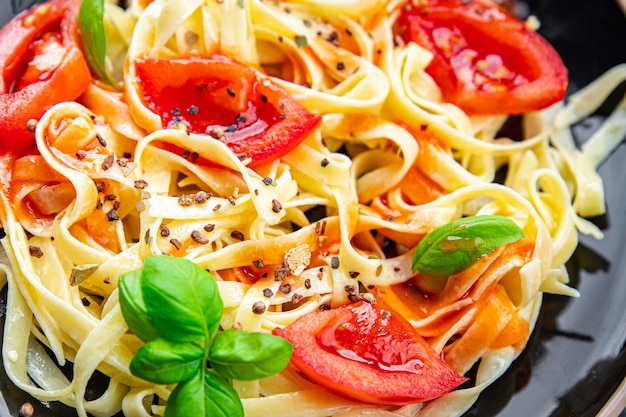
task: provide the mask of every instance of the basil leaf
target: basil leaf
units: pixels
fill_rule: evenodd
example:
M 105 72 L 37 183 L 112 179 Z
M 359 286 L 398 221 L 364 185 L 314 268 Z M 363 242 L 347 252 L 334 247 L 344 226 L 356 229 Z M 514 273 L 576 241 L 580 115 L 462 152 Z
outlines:
M 118 285 L 120 306 L 124 318 L 133 333 L 143 341 L 147 342 L 162 336 L 161 332 L 154 326 L 147 313 L 141 289 L 141 271 L 138 270 L 125 273 L 120 275 Z
M 419 243 L 413 257 L 413 271 L 436 277 L 445 277 L 462 271 L 493 251 L 497 248 L 516 241 L 524 237 L 522 230 L 511 220 L 503 216 L 482 215 L 473 217 L 459 218 L 428 233 Z
M 168 256 L 159 255 L 149 257 L 145 259 L 142 273 L 141 286 L 147 311 L 156 328 L 170 339 L 179 342 L 186 342 L 204 340 L 207 344 L 217 331 L 223 311 L 223 303 L 216 283 L 212 276 L 204 269 L 187 259 Z
M 104 26 L 104 0 L 82 0 L 78 16 L 80 29 L 80 34 L 83 47 L 83 51 L 91 69 L 101 80 L 118 90 L 122 89 L 106 68 L 106 54 L 107 44 Z
M 241 380 L 255 380 L 276 374 L 280 371 L 289 363 L 294 347 L 286 340 L 269 334 L 249 332 L 229 329 L 217 334 L 209 351 L 210 362 L 215 372 L 224 377 Z
M 172 392 L 168 399 L 167 405 L 165 410 L 164 417 L 186 417 L 190 416 L 199 417 L 244 417 L 243 407 L 237 393 L 228 382 L 219 376 L 207 370 L 204 372 L 198 372 L 191 378 L 178 384 Z
M 192 377 L 203 367 L 205 354 L 204 349 L 196 343 L 188 342 L 181 343 L 172 341 L 165 338 L 159 338 L 151 341 L 139 349 L 131 361 L 130 366 L 130 370 L 132 374 L 138 377 L 157 384 L 170 384 L 186 380 Z

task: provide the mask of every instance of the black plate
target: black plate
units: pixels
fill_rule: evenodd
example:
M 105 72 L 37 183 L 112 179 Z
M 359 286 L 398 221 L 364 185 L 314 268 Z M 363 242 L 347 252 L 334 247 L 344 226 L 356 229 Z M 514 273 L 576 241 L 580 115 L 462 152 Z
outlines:
M 577 299 L 546 295 L 536 330 L 532 334 L 527 348 L 502 377 L 482 394 L 466 416 L 495 417 L 590 417 L 596 415 L 613 394 L 626 375 L 626 228 L 626 201 L 623 190 L 626 184 L 626 147 L 622 144 L 600 169 L 605 184 L 608 213 L 592 220 L 604 230 L 605 238 L 600 242 L 582 235 L 580 244 L 568 265 L 572 285 L 580 291 L 581 297 Z M 626 62 L 626 19 L 614 0 L 575 2 L 568 0 L 529 0 L 516 3 L 522 13 L 532 12 L 541 22 L 540 31 L 560 53 L 570 72 L 570 92 L 574 92 L 614 65 Z M 12 416 L 17 416 L 20 405 L 29 400 L 37 410 L 35 416 L 63 417 L 75 415 L 71 409 L 59 404 L 45 404 L 31 398 L 12 385 L 1 369 L 0 374 L 0 391 L 7 402 Z M 614 95 L 598 113 L 574 128 L 577 138 L 581 143 L 603 119 L 618 97 Z M 0 25 L 17 12 L 32 4 L 34 0 L 0 0 Z M 3 319 L 6 297 L 0 298 L 0 315 Z M 0 401 L 0 417 L 7 414 Z

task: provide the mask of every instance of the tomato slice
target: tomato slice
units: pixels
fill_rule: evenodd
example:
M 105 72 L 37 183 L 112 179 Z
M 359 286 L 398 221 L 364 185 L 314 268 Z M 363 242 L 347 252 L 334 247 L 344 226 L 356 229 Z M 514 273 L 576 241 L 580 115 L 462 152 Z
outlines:
M 562 99 L 567 91 L 568 73 L 559 55 L 547 41 L 501 7 L 483 0 L 429 0 L 420 6 L 405 5 L 398 20 L 398 28 L 405 42 L 415 42 L 431 51 L 435 55 L 426 70 L 440 86 L 444 99 L 455 104 L 468 113 L 497 114 L 519 114 L 544 108 Z
M 91 82 L 90 70 L 81 50 L 78 32 L 78 12 L 80 0 L 52 0 L 34 6 L 15 17 L 0 30 L 0 120 L 0 154 L 10 153 L 20 156 L 34 145 L 34 134 L 26 128 L 29 119 L 38 119 L 47 109 L 60 102 L 77 99 Z
M 220 55 L 215 55 L 209 58 L 198 57 L 181 59 L 166 59 L 148 58 L 135 60 L 135 68 L 144 102 L 151 111 L 159 115 L 165 128 L 183 124 L 190 132 L 209 135 L 217 139 L 225 140 L 228 147 L 241 158 L 251 158 L 250 166 L 258 165 L 282 156 L 300 143 L 320 121 L 320 116 L 312 113 L 293 99 L 288 93 L 268 80 L 260 77 L 253 69 Z
M 306 314 L 284 329 L 275 329 L 273 333 L 286 339 L 294 345 L 292 363 L 311 379 L 331 391 L 348 398 L 367 403 L 389 405 L 419 402 L 435 398 L 455 388 L 465 380 L 447 365 L 403 317 L 379 301 L 374 303 L 363 300 L 334 309 Z

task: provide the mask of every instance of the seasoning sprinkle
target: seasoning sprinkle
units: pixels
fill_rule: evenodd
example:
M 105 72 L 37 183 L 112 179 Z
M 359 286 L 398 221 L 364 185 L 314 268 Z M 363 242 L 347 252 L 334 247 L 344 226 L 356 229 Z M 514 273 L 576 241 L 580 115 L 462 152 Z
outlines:
M 310 289 L 312 285 L 311 282 L 311 281 L 309 278 L 305 279 L 304 284 L 304 285 L 306 289 Z
M 37 258 L 41 258 L 44 254 L 42 250 L 39 246 L 35 246 L 31 245 L 30 247 L 29 245 L 29 252 L 31 256 Z
M 240 241 L 243 241 L 245 238 L 244 234 L 241 231 L 235 230 L 231 232 L 231 237 Z
M 277 281 L 282 281 L 289 276 L 290 272 L 288 268 L 284 266 L 279 266 L 281 267 L 277 267 L 274 271 L 274 280 Z
M 112 167 L 115 160 L 115 155 L 112 153 L 107 156 L 102 164 L 102 168 L 105 172 L 106 171 Z
M 339 60 L 336 65 L 336 69 L 339 71 L 341 71 L 345 69 L 345 62 L 343 60 Z
M 234 198 L 230 196 L 228 197 L 227 198 L 227 199 L 231 205 L 235 206 L 236 204 L 236 202 Z
M 330 162 L 327 158 L 324 158 L 321 162 L 321 166 L 324 167 L 328 166 Z
M 251 263 L 257 268 L 262 268 L 264 267 L 264 263 L 263 260 L 259 259 L 257 260 L 255 260 Z
M 360 272 L 355 271 L 351 271 L 350 270 L 349 275 L 352 279 L 356 279 L 360 274 Z
M 236 124 L 232 123 L 228 125 L 226 129 L 226 132 L 231 133 L 235 132 L 237 129 L 237 128 Z
M 27 122 L 26 127 L 29 132 L 35 132 L 38 121 L 35 119 L 29 119 Z
M 209 239 L 198 231 L 197 230 L 193 230 L 191 234 L 191 237 L 193 241 L 199 244 L 205 244 L 209 243 Z
M 197 106 L 193 105 L 187 109 L 188 114 L 195 115 L 199 113 L 199 108 Z
M 103 137 L 100 133 L 96 133 L 96 138 L 101 146 L 106 147 L 107 145 L 107 143 Z
M 145 180 L 141 179 L 134 181 L 134 187 L 138 189 L 143 189 L 148 186 L 148 184 Z
M 277 199 L 273 199 L 272 202 L 272 211 L 276 213 L 280 213 L 282 209 L 282 205 Z
M 87 154 L 86 153 L 84 150 L 78 150 L 75 155 L 77 159 L 81 160 L 85 158 Z
M 339 257 L 337 256 L 333 256 L 331 259 L 331 268 L 336 269 L 340 268 L 339 267 L 340 262 L 339 261 Z
M 106 213 L 109 222 L 114 221 L 120 220 L 119 214 L 115 208 L 113 208 Z
M 298 304 L 303 298 L 304 297 L 300 294 L 297 293 L 293 294 L 291 301 L 294 304 Z
M 168 241 L 178 250 L 180 250 L 182 246 L 182 244 L 178 239 L 174 238 L 173 238 Z
M 257 315 L 262 314 L 266 311 L 266 304 L 261 301 L 257 301 L 253 304 L 252 308 L 252 312 Z
M 81 300 L 82 304 L 86 307 L 89 307 L 91 304 L 91 302 L 85 297 L 84 296 Z
M 285 284 L 280 285 L 279 290 L 281 292 L 284 294 L 288 294 L 291 292 L 292 288 L 290 284 L 289 283 L 285 283 Z
M 212 197 L 212 194 L 201 190 L 201 191 L 196 192 L 194 196 L 194 200 L 196 204 L 201 204 L 205 203 L 208 199 Z
M 215 229 L 215 224 L 214 224 L 208 223 L 210 224 L 206 224 L 203 228 L 206 232 L 213 232 Z
M 266 298 L 270 298 L 274 295 L 273 291 L 269 288 L 265 288 L 264 290 L 263 288 L 263 294 Z
M 105 189 L 105 185 L 104 181 L 95 181 L 96 188 L 99 193 L 104 191 Z
M 216 212 L 221 208 L 221 204 L 217 203 L 219 204 L 217 204 L 213 207 L 213 211 Z
M 228 87 L 227 90 L 228 95 L 232 97 L 235 97 L 236 95 L 235 91 L 232 88 Z
M 184 194 L 178 197 L 178 204 L 181 206 L 186 207 L 191 206 L 194 202 L 194 195 Z
M 270 185 L 274 182 L 273 181 L 270 177 L 264 177 L 262 181 L 264 184 L 269 186 Z
M 159 226 L 159 230 L 161 238 L 162 237 L 167 237 L 170 235 L 170 231 L 168 227 L 163 223 L 162 222 Z
M 321 311 L 327 311 L 331 308 L 329 303 L 327 302 L 320 304 L 318 308 Z

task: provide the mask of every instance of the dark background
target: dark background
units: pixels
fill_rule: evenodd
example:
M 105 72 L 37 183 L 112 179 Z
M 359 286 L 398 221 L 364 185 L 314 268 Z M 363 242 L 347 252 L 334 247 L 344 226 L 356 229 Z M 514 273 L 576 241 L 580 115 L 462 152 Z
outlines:
M 467 412 L 465 417 L 591 417 L 596 415 L 626 376 L 626 212 L 624 193 L 626 182 L 626 147 L 622 144 L 599 170 L 605 182 L 608 213 L 592 220 L 604 230 L 605 237 L 601 242 L 583 235 L 580 244 L 568 265 L 572 285 L 580 291 L 581 297 L 577 299 L 547 295 L 535 330 L 526 349 L 503 376 L 482 394 L 476 404 Z M 546 37 L 559 52 L 570 72 L 570 93 L 578 90 L 612 66 L 626 62 L 626 18 L 614 0 L 577 1 L 567 0 L 530 0 L 517 3 L 516 8 L 523 18 L 530 12 L 539 18 L 541 25 L 539 32 Z M 59 404 L 45 404 L 31 398 L 13 386 L 0 368 L 0 393 L 8 404 L 8 408 L 0 401 L 0 417 L 17 416 L 20 405 L 29 400 L 36 408 L 35 416 L 63 417 L 76 415 L 71 409 Z M 595 115 L 575 126 L 574 132 L 580 144 L 599 125 L 610 109 L 626 90 L 623 86 Z M 32 4 L 32 0 L 0 0 L 0 25 L 16 12 Z M 6 288 L 0 299 L 0 319 L 4 319 Z

